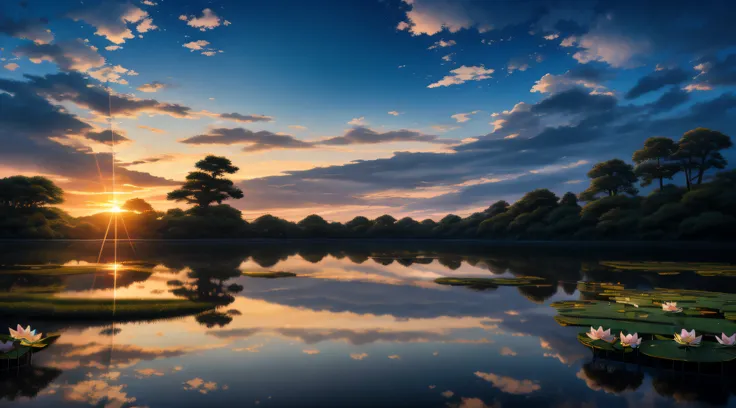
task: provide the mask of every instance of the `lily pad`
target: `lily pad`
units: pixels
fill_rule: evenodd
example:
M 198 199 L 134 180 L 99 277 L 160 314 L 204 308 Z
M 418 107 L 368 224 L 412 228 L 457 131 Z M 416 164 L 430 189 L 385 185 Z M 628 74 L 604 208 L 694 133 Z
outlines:
M 629 353 L 633 351 L 633 349 L 629 347 L 625 347 L 621 346 L 619 339 L 612 343 L 607 342 L 602 340 L 594 340 L 587 336 L 585 332 L 577 334 L 577 338 L 579 342 L 588 347 L 599 350 L 615 352 Z
M 6 353 L 0 353 L 0 359 L 6 360 L 11 359 L 9 360 L 17 359 L 23 356 L 28 353 L 31 349 L 28 347 L 23 346 L 19 346 L 14 349 Z
M 694 347 L 686 348 L 673 341 L 661 340 L 653 340 L 643 342 L 640 348 L 642 354 L 655 358 L 667 360 L 704 363 L 715 363 L 726 362 L 736 360 L 736 349 L 721 346 L 714 343 L 704 342 L 698 347 Z

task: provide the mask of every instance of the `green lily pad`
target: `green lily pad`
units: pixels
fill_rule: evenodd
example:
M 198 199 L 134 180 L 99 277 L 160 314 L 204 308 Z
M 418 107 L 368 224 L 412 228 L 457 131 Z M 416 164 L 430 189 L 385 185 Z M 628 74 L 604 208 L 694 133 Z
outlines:
M 694 347 L 686 348 L 673 341 L 661 340 L 653 340 L 643 342 L 640 348 L 642 354 L 655 358 L 667 360 L 704 363 L 715 363 L 726 362 L 736 360 L 736 349 L 721 346 L 714 343 L 704 342 L 698 347 Z
M 14 349 L 6 353 L 0 353 L 0 359 L 7 360 L 17 359 L 22 356 L 23 356 L 28 353 L 31 349 L 28 347 L 23 346 L 19 346 Z
M 629 347 L 623 347 L 620 343 L 620 339 L 616 339 L 612 344 L 602 340 L 594 340 L 588 337 L 585 332 L 580 332 L 577 336 L 578 341 L 584 345 L 591 348 L 599 350 L 617 352 L 629 353 L 633 351 L 633 349 Z M 612 332 L 614 331 L 612 328 Z

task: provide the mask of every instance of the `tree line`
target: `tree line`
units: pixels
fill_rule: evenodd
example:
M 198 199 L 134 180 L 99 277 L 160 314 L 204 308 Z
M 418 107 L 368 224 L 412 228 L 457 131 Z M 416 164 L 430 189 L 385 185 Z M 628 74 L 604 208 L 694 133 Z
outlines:
M 134 238 L 464 238 L 522 240 L 690 240 L 733 239 L 730 232 L 736 225 L 736 170 L 713 172 L 727 168 L 727 162 L 721 152 L 733 146 L 730 137 L 714 130 L 698 128 L 687 132 L 677 141 L 664 137 L 651 137 L 632 156 L 633 165 L 617 158 L 595 164 L 587 174 L 591 184 L 579 194 L 568 192 L 559 197 L 552 190 L 541 188 L 527 193 L 515 202 L 497 201 L 484 210 L 465 217 L 449 214 L 438 221 L 427 219 L 421 221 L 406 217 L 397 220 L 388 214 L 372 219 L 360 215 L 345 223 L 330 222 L 318 215 L 310 215 L 296 223 L 268 214 L 249 222 L 243 219 L 240 211 L 222 202 L 245 197 L 228 177 L 240 170 L 225 157 L 209 156 L 197 162 L 181 187 L 167 194 L 167 199 L 191 205 L 187 210 L 176 208 L 160 213 L 139 197 L 129 200 L 123 205 L 125 221 Z M 48 206 L 63 202 L 63 192 L 47 178 L 15 176 L 0 180 L 0 237 L 41 238 L 100 238 L 110 217 L 103 213 L 74 219 L 61 210 Z M 651 193 L 640 195 L 639 187 L 651 187 Z

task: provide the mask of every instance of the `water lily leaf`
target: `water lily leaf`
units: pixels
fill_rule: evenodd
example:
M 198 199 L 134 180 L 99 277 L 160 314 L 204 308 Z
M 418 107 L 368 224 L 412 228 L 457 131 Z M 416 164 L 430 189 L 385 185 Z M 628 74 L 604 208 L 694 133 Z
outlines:
M 655 358 L 670 360 L 689 362 L 712 363 L 726 362 L 736 360 L 736 351 L 730 348 L 718 347 L 714 343 L 704 342 L 698 347 L 693 347 L 689 348 L 683 347 L 673 341 L 661 340 L 653 340 L 643 342 L 640 348 L 642 354 Z
M 633 351 L 633 349 L 629 347 L 624 347 L 620 345 L 620 341 L 618 338 L 615 342 L 611 343 L 601 340 L 594 340 L 587 336 L 585 332 L 577 334 L 577 338 L 579 342 L 586 346 L 594 349 L 607 351 L 629 353 Z M 611 331 L 614 332 L 613 328 Z
M 0 359 L 16 359 L 24 355 L 30 351 L 30 347 L 19 346 L 14 349 L 6 353 L 0 353 Z

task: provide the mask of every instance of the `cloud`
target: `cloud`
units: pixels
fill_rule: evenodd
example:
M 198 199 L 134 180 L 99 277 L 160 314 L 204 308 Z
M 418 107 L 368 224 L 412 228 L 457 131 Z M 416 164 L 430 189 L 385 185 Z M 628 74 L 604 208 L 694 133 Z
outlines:
M 399 355 L 395 354 L 393 355 L 389 355 L 388 357 L 389 359 L 398 360 L 402 358 Z
M 10 91 L 21 89 L 33 92 L 44 97 L 59 101 L 70 101 L 85 109 L 90 109 L 105 116 L 109 113 L 116 116 L 135 117 L 140 113 L 167 115 L 174 117 L 192 117 L 191 108 L 182 105 L 160 102 L 154 99 L 141 99 L 122 94 L 109 93 L 107 89 L 90 84 L 80 73 L 60 73 L 41 76 L 26 75 L 27 82 L 0 80 L 0 85 L 4 86 Z
M 224 113 L 219 115 L 220 118 L 227 119 L 237 122 L 249 123 L 258 122 L 269 122 L 273 120 L 273 118 L 269 116 L 253 114 L 251 115 L 245 115 L 237 113 Z
M 226 384 L 220 387 L 216 382 L 206 381 L 198 377 L 196 377 L 183 383 L 184 385 L 183 389 L 189 391 L 197 391 L 202 394 L 206 394 L 219 390 L 226 390 L 229 388 Z
M 435 49 L 439 48 L 450 47 L 456 45 L 456 41 L 455 40 L 451 40 L 445 41 L 444 39 L 440 39 L 440 40 L 436 42 L 431 46 L 427 49 Z
M 131 76 L 135 76 L 139 74 L 132 70 L 127 69 L 119 65 L 114 66 L 106 66 L 96 70 L 92 70 L 88 71 L 88 74 L 99 81 L 105 83 L 109 82 L 127 85 L 128 83 L 127 79 L 123 78 L 124 75 Z
M 560 37 L 558 33 L 554 33 L 552 34 L 546 35 L 543 37 L 544 39 L 549 41 L 554 40 Z
M 128 167 L 143 164 L 174 160 L 177 157 L 173 155 L 159 155 L 161 156 L 147 157 L 129 162 L 119 162 L 118 165 L 122 167 Z
M 105 59 L 97 53 L 96 49 L 87 45 L 81 40 L 67 41 L 50 44 L 38 44 L 34 43 L 22 45 L 16 48 L 13 52 L 17 57 L 26 57 L 34 63 L 38 64 L 44 61 L 49 61 L 58 65 L 60 70 L 65 71 L 75 71 L 86 72 L 91 69 L 100 67 L 104 65 Z
M 342 136 L 333 137 L 319 142 L 319 144 L 330 145 L 345 145 L 368 144 L 373 144 L 395 142 L 422 142 L 444 144 L 449 144 L 455 142 L 445 139 L 441 139 L 434 135 L 428 135 L 415 131 L 403 129 L 395 131 L 388 131 L 381 133 L 363 126 L 358 126 L 349 130 Z
M 515 356 L 518 354 L 510 348 L 508 347 L 502 347 L 500 354 L 503 356 Z
M 196 135 L 180 141 L 182 143 L 196 145 L 223 145 L 246 144 L 242 151 L 249 152 L 255 152 L 278 149 L 301 149 L 312 148 L 313 145 L 295 138 L 293 136 L 276 134 L 268 131 L 261 131 L 255 132 L 242 128 L 219 128 L 212 129 L 206 134 Z
M 127 2 L 123 3 L 107 0 L 99 4 L 78 9 L 69 13 L 69 17 L 77 21 L 83 20 L 97 29 L 96 35 L 105 37 L 110 42 L 119 45 L 135 37 L 128 25 L 138 23 L 137 30 L 140 34 L 155 27 L 149 17 L 147 12 L 136 6 Z
M 16 63 L 9 63 L 5 65 L 4 64 L 4 68 L 10 71 L 15 71 L 20 66 Z
M 190 49 L 192 51 L 196 51 L 201 50 L 205 47 L 210 44 L 208 41 L 202 40 L 196 40 L 198 41 L 194 41 L 183 44 L 183 47 Z
M 159 4 L 150 0 L 143 0 L 142 3 L 143 4 L 149 6 L 155 6 Z
M 450 62 L 452 61 L 452 57 L 455 55 L 453 52 L 442 57 L 442 60 L 446 62 Z
M 141 85 L 136 89 L 142 92 L 150 93 L 154 93 L 166 88 L 168 85 L 157 81 L 153 81 L 153 82 Z
M 368 357 L 368 354 L 366 353 L 351 353 L 350 356 L 352 359 L 357 360 L 362 360 Z
M 363 126 L 367 125 L 367 122 L 366 122 L 364 117 L 357 117 L 359 118 L 354 118 L 350 120 L 347 124 L 357 126 Z
M 689 101 L 690 97 L 689 93 L 685 90 L 680 89 L 676 87 L 672 87 L 670 90 L 663 94 L 654 102 L 649 106 L 653 113 L 659 113 L 668 111 Z
M 672 69 L 665 69 L 657 70 L 639 79 L 633 88 L 628 91 L 625 96 L 628 99 L 634 99 L 650 92 L 656 91 L 668 85 L 678 85 L 688 80 L 690 76 L 687 72 L 679 68 L 674 68 Z
M 85 138 L 94 141 L 108 145 L 113 145 L 113 137 L 114 139 L 114 144 L 129 142 L 132 141 L 126 137 L 118 132 L 112 132 L 108 130 L 103 130 L 99 131 L 88 131 L 83 134 Z
M 470 120 L 470 115 L 474 115 L 481 111 L 476 110 L 470 112 L 464 113 L 460 113 L 452 115 L 451 114 L 451 118 L 455 119 L 457 123 L 462 123 L 466 122 Z
M 452 75 L 447 75 L 441 80 L 426 86 L 429 88 L 443 87 L 462 84 L 468 81 L 478 81 L 491 78 L 491 74 L 495 71 L 492 69 L 487 69 L 483 66 L 466 66 L 464 65 L 450 71 Z
M 399 116 L 401 113 L 397 111 L 388 111 L 390 112 L 386 112 L 390 115 L 395 116 Z
M 118 45 L 109 45 L 104 48 L 108 51 L 113 51 L 124 48 Z
M 207 8 L 202 11 L 202 16 L 180 16 L 179 19 L 183 21 L 187 21 L 187 25 L 199 29 L 200 31 L 204 31 L 211 30 L 221 25 L 221 19 L 217 16 L 215 12 L 208 8 Z M 226 21 L 225 25 L 229 25 L 230 23 Z
M 583 65 L 574 68 L 560 75 L 545 74 L 540 80 L 536 81 L 535 85 L 531 88 L 530 92 L 549 93 L 556 93 L 565 91 L 580 86 L 591 89 L 594 92 L 604 92 L 606 88 L 602 83 L 613 78 L 613 74 L 610 70 L 598 68 L 591 65 Z
M 476 376 L 493 384 L 493 386 L 503 392 L 508 394 L 521 395 L 530 394 L 541 389 L 541 386 L 537 383 L 527 379 L 520 380 L 506 376 L 502 376 L 492 373 L 487 373 L 478 371 L 474 373 Z
M 687 90 L 709 90 L 719 86 L 731 86 L 736 85 L 736 54 L 729 54 L 722 59 L 712 56 L 705 57 L 700 59 L 694 69 L 699 72 L 693 84 L 689 84 Z
M 516 24 L 528 19 L 533 11 L 534 7 L 521 6 L 505 2 L 501 3 L 493 2 L 461 2 L 426 0 L 404 0 L 405 4 L 409 7 L 406 13 L 406 19 L 398 24 L 397 29 L 409 31 L 414 36 L 426 34 L 431 36 L 444 31 L 455 33 L 463 29 L 475 28 L 482 33 L 493 29 Z
M 124 390 L 126 384 L 116 385 L 112 385 L 105 381 L 99 380 L 88 380 L 64 386 L 64 400 L 92 405 L 98 405 L 104 402 L 104 405 L 110 407 L 120 407 L 130 405 L 136 401 L 136 397 L 129 397 Z
M 320 354 L 320 350 L 314 349 L 304 349 L 303 352 L 304 354 L 313 355 Z
M 307 130 L 307 127 L 300 125 L 289 125 L 288 127 L 292 129 L 298 130 L 302 131 Z
M 50 44 L 54 39 L 54 34 L 48 29 L 47 29 L 42 21 L 36 21 L 24 20 L 16 21 L 6 18 L 0 20 L 0 33 L 20 39 L 25 39 L 30 40 L 37 44 Z

